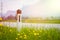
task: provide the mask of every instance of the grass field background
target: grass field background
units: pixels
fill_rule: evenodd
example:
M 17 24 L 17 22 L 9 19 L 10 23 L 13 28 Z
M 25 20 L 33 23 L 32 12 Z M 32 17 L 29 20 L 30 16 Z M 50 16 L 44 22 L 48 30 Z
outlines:
M 31 19 L 22 19 L 22 21 L 20 22 L 27 23 L 49 23 L 60 24 L 60 18 L 59 20 L 57 19 L 47 20 L 43 20 Z M 6 21 L 2 21 L 5 22 L 17 22 L 17 20 L 4 20 Z
M 24 19 L 26 20 L 22 20 L 22 22 L 31 23 L 58 23 L 59 25 L 60 21 L 60 20 L 52 19 L 54 20 L 43 20 L 31 19 Z
M 4 26 L 0 25 L 0 40 L 60 40 L 60 29 L 56 28 L 40 28 L 38 29 L 25 27 L 20 29 L 20 30 L 19 32 L 15 26 L 15 28 Z

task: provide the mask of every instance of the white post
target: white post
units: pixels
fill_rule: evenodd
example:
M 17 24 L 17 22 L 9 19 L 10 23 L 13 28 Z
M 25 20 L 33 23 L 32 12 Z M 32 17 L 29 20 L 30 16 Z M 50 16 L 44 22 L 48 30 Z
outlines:
M 21 15 L 22 14 L 17 14 L 17 24 L 18 30 L 19 32 L 22 27 Z
M 21 14 L 17 14 L 17 22 L 20 22 L 21 24 Z
M 19 8 L 17 11 L 17 27 L 19 32 L 22 27 L 21 15 L 21 10 Z

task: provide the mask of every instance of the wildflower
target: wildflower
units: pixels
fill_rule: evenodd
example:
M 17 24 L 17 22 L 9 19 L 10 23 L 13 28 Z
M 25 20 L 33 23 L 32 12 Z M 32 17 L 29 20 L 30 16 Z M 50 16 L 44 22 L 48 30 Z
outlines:
M 18 37 L 21 38 L 22 38 L 22 36 Z
M 25 36 L 24 39 L 27 39 L 27 36 Z
M 3 24 L 0 24 L 0 26 L 3 26 Z
M 27 35 L 24 35 L 24 39 L 27 39 Z
M 23 35 L 26 36 L 28 35 Z
M 39 35 L 39 33 L 36 34 Z
M 16 34 L 19 35 L 21 34 Z
M 18 40 L 18 38 L 15 39 Z
M 35 32 L 34 30 L 33 32 Z
M 12 32 L 11 28 L 10 31 L 11 32 Z
M 37 34 L 38 33 L 34 33 L 35 37 Z
M 38 33 L 34 33 L 35 36 L 40 34 Z

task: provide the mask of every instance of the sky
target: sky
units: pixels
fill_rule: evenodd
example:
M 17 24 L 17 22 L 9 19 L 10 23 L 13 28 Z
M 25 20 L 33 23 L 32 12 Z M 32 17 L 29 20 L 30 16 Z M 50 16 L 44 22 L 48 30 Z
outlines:
M 54 16 L 58 16 L 56 17 L 60 16 L 60 0 L 2 0 L 3 4 L 3 13 L 5 13 L 9 10 L 13 10 L 16 11 L 17 9 L 21 9 L 22 10 L 22 14 L 23 16 L 34 17 L 45 17 Z M 0 4 L 1 2 L 1 0 L 0 0 Z M 0 5 L 1 6 L 1 3 Z M 1 13 L 1 10 L 0 11 Z M 0 8 L 1 9 L 1 7 Z

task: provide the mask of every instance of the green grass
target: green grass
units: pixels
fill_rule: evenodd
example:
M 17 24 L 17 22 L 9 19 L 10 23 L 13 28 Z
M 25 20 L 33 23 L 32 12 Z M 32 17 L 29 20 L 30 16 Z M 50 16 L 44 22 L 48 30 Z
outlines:
M 39 20 L 35 19 L 37 20 L 33 19 L 24 19 L 26 20 L 22 20 L 22 22 L 31 23 L 49 23 L 60 24 L 60 18 L 58 21 L 58 19 L 46 20 Z
M 4 26 L 0 26 L 0 40 L 15 40 L 15 39 L 17 36 L 18 30 L 17 32 L 16 28 L 12 28 Z
M 48 29 L 44 28 L 40 28 L 38 29 L 32 28 L 26 28 L 28 27 L 23 28 L 19 31 L 18 32 L 17 28 L 13 28 L 5 26 L 0 26 L 0 40 L 60 40 L 60 29 L 56 28 L 46 28 Z
M 49 23 L 60 24 L 60 18 L 58 21 L 58 19 L 46 20 L 48 19 L 43 20 L 33 19 L 22 19 L 22 22 L 25 23 Z M 17 20 L 4 20 L 6 21 L 2 21 L 5 22 L 17 22 Z

